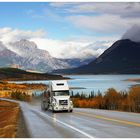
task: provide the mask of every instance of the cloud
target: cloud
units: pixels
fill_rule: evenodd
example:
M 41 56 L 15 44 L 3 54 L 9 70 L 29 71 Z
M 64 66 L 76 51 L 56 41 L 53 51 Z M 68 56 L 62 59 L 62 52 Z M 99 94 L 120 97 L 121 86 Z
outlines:
M 45 32 L 41 29 L 34 31 L 28 30 L 24 30 L 14 29 L 7 27 L 3 28 L 0 28 L 0 40 L 4 42 L 5 43 L 13 42 L 21 39 L 29 39 L 37 37 L 44 37 L 46 34 L 46 32 Z
M 116 15 L 108 15 L 92 16 L 76 15 L 72 16 L 70 16 L 66 19 L 68 20 L 77 27 L 79 28 L 83 28 L 93 31 L 91 32 L 108 33 L 121 34 L 123 33 L 129 28 L 135 24 L 140 24 L 140 17 L 139 19 L 135 18 L 125 18 L 125 19 L 120 17 Z
M 136 42 L 140 42 L 140 25 L 136 25 L 132 26 L 129 30 L 128 29 L 125 33 L 122 37 L 122 39 L 129 39 Z
M 110 2 L 106 3 L 102 2 L 103 3 L 93 2 L 95 3 L 90 2 L 88 3 L 50 3 L 51 8 L 52 7 L 60 10 L 60 13 L 67 13 L 65 17 L 63 19 L 68 21 L 81 30 L 91 32 L 97 32 L 101 34 L 105 33 L 112 34 L 123 34 L 127 29 L 136 24 L 140 24 L 140 3 L 136 2 L 131 3 L 127 2 L 123 3 L 115 2 Z
M 45 49 L 49 51 L 52 56 L 59 58 L 69 58 L 78 57 L 76 58 L 80 57 L 79 55 L 80 53 L 81 55 L 80 50 L 87 45 L 89 45 L 89 43 L 87 42 L 84 43 L 78 42 L 69 41 L 57 40 L 45 38 L 32 38 L 34 39 L 30 39 L 35 42 L 36 42 L 36 43 L 41 49 Z M 82 53 L 82 55 L 81 58 L 83 55 Z
M 124 34 L 123 38 L 130 38 L 134 40 L 139 40 L 138 28 L 133 25 L 140 25 L 140 3 L 115 3 L 111 2 L 105 3 L 72 3 L 66 2 L 68 3 L 50 3 L 44 6 L 38 11 L 35 9 L 29 9 L 26 14 L 32 18 L 36 18 L 38 21 L 43 20 L 46 24 L 46 28 L 52 29 L 54 31 L 60 27 L 60 31 L 55 34 L 61 36 L 62 33 L 65 37 L 65 33 L 66 32 L 62 31 L 62 26 L 68 29 L 66 33 L 70 37 L 64 39 L 59 40 L 47 37 L 45 31 L 41 29 L 35 31 L 27 30 L 14 29 L 6 27 L 4 28 L 0 28 L 0 36 L 1 40 L 5 43 L 14 42 L 21 39 L 27 39 L 35 42 L 41 50 L 42 49 L 47 50 L 52 56 L 60 58 L 79 58 L 79 57 L 83 58 L 93 56 L 98 56 L 106 49 L 115 41 L 119 39 L 122 34 Z M 133 28 L 129 30 L 128 29 L 133 26 Z
M 50 7 L 61 8 L 68 5 L 74 4 L 76 3 L 66 2 L 53 2 L 48 5 L 52 6 Z
M 30 40 L 36 42 L 37 45 L 42 49 L 48 50 L 52 56 L 59 58 L 81 58 L 96 57 L 98 56 L 114 42 L 113 40 L 109 41 L 103 40 L 105 41 L 98 41 L 93 39 L 92 41 L 86 40 L 83 41 L 79 40 L 66 40 L 68 41 L 61 40 L 57 40 L 45 38 L 34 38 Z
M 94 2 L 82 3 L 65 3 L 61 2 L 63 3 L 50 3 L 50 6 L 57 8 L 63 8 L 65 12 L 73 13 L 77 14 L 86 13 L 92 13 L 105 14 L 118 15 L 124 17 L 132 17 L 130 16 L 140 17 L 140 3 L 136 2 L 129 2 L 131 3 L 127 2 L 124 3 L 120 2 L 121 3 L 117 2 L 109 2 L 103 3 L 105 2 L 100 3 L 96 2 L 92 3 Z
M 74 37 L 73 39 L 61 40 L 51 39 L 46 37 L 45 35 L 45 31 L 41 30 L 34 31 L 26 30 L 14 29 L 6 27 L 4 28 L 0 28 L 0 36 L 1 40 L 4 44 L 8 46 L 10 42 L 14 42 L 23 39 L 27 39 L 31 41 L 34 41 L 40 49 L 47 50 L 53 57 L 60 58 L 81 58 L 96 57 L 98 56 L 114 42 L 114 38 L 106 37 L 102 38 L 102 39 L 100 42 L 98 37 L 94 37 L 90 38 L 84 36 L 80 38 L 81 37 Z
M 38 17 L 42 16 L 44 21 L 47 25 L 48 21 L 50 21 L 56 24 L 61 25 L 63 22 L 63 28 L 67 28 L 67 25 L 71 25 L 69 26 L 74 29 L 76 26 L 80 32 L 84 34 L 88 34 L 92 35 L 99 34 L 102 36 L 102 34 L 113 35 L 117 35 L 124 34 L 131 26 L 140 24 L 140 3 L 138 2 L 123 2 L 125 3 L 119 2 L 107 2 L 109 3 L 104 2 L 100 3 L 96 2 L 86 2 L 82 3 L 75 2 L 77 3 L 71 2 L 56 2 L 54 3 L 49 3 L 48 5 L 44 6 L 42 10 L 40 11 L 39 16 L 37 11 L 30 10 L 27 12 L 33 16 L 31 17 Z

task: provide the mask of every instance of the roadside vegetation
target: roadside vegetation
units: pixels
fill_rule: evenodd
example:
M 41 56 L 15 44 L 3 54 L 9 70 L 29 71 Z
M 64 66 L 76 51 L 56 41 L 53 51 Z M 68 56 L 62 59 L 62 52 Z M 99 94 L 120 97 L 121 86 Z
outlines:
M 33 83 L 31 84 L 24 83 L 20 84 L 13 83 L 9 83 L 5 81 L 1 81 L 0 84 L 0 97 L 3 98 L 10 98 L 23 101 L 31 101 L 31 96 L 32 92 L 38 90 L 43 91 L 47 89 L 47 85 L 39 83 L 39 84 L 34 83 L 33 85 Z
M 18 90 L 14 90 L 16 91 L 1 92 L 0 93 L 0 97 L 3 98 L 7 98 L 17 100 L 29 102 L 32 100 L 32 96 L 28 94 L 29 93 L 24 91 Z
M 0 90 L 4 91 L 5 89 L 5 91 L 8 90 L 20 90 L 18 89 L 23 90 L 34 90 L 35 89 L 44 90 L 48 87 L 44 84 L 40 83 L 30 83 L 32 84 L 27 83 L 23 83 L 19 84 L 20 83 L 16 84 L 18 83 L 9 83 L 6 81 L 0 81 Z
M 17 100 L 30 102 L 32 98 L 32 97 L 25 92 L 17 91 L 12 91 L 10 94 L 10 98 Z
M 74 96 L 72 92 L 72 98 L 74 106 L 74 107 L 87 108 L 101 109 L 114 110 L 124 111 L 131 112 L 139 112 L 140 114 L 140 87 L 138 86 L 133 86 L 135 87 L 131 87 L 128 92 L 117 92 L 115 89 L 111 88 L 106 91 L 105 94 L 101 94 L 101 92 L 99 92 L 96 94 L 95 95 L 93 91 L 92 93 L 87 96 L 88 95 L 83 93 L 81 94 L 77 93 Z
M 16 137 L 17 129 L 17 123 L 19 112 L 20 108 L 19 110 L 19 105 L 16 103 L 11 102 L 7 101 L 4 101 L 0 100 L 0 138 L 14 138 Z

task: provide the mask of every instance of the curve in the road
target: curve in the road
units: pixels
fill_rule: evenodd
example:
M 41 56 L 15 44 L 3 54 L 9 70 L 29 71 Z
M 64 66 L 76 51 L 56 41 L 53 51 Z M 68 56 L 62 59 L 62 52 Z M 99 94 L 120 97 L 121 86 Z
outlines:
M 139 114 L 134 113 L 122 112 L 115 111 L 99 110 L 92 109 L 74 108 L 74 112 L 69 114 L 70 113 L 53 113 L 49 111 L 43 112 L 40 108 L 40 104 L 33 105 L 28 103 L 17 101 L 13 101 L 20 103 L 21 109 L 25 118 L 25 122 L 27 123 L 27 127 L 29 132 L 30 133 L 32 138 L 38 138 L 36 137 L 47 138 L 84 138 L 86 137 L 91 138 L 95 137 L 110 138 L 139 138 L 140 136 L 139 134 L 140 130 L 140 121 Z

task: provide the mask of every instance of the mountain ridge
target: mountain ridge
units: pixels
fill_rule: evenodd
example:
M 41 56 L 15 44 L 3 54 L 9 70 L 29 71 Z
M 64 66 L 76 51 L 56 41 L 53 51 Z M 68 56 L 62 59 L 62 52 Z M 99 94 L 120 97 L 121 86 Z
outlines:
M 56 73 L 73 74 L 121 74 L 140 73 L 140 52 L 140 43 L 138 42 L 131 41 L 130 39 L 122 39 L 124 40 L 119 40 L 112 44 L 111 47 L 106 50 L 97 58 L 93 61 L 86 65 L 73 69 L 69 69 L 57 71 L 53 71 Z
M 49 52 L 45 50 L 39 49 L 35 42 L 24 39 L 22 39 L 20 40 L 15 42 L 11 42 L 5 45 L 4 46 L 3 42 L 0 42 L 0 67 L 13 67 L 20 68 L 26 70 L 36 71 L 45 72 L 50 72 L 53 70 L 59 69 L 72 68 L 76 67 L 89 63 L 93 58 L 84 59 L 84 60 L 76 58 L 74 59 L 63 59 L 52 57 L 49 53 Z

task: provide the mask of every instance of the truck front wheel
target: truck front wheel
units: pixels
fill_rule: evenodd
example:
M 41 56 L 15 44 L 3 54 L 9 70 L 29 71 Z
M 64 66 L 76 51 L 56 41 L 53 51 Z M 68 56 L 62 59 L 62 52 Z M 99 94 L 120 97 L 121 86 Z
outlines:
M 55 112 L 54 107 L 51 105 L 51 110 L 54 114 Z
M 41 109 L 45 111 L 48 110 L 48 104 L 47 103 L 43 101 L 41 104 Z

